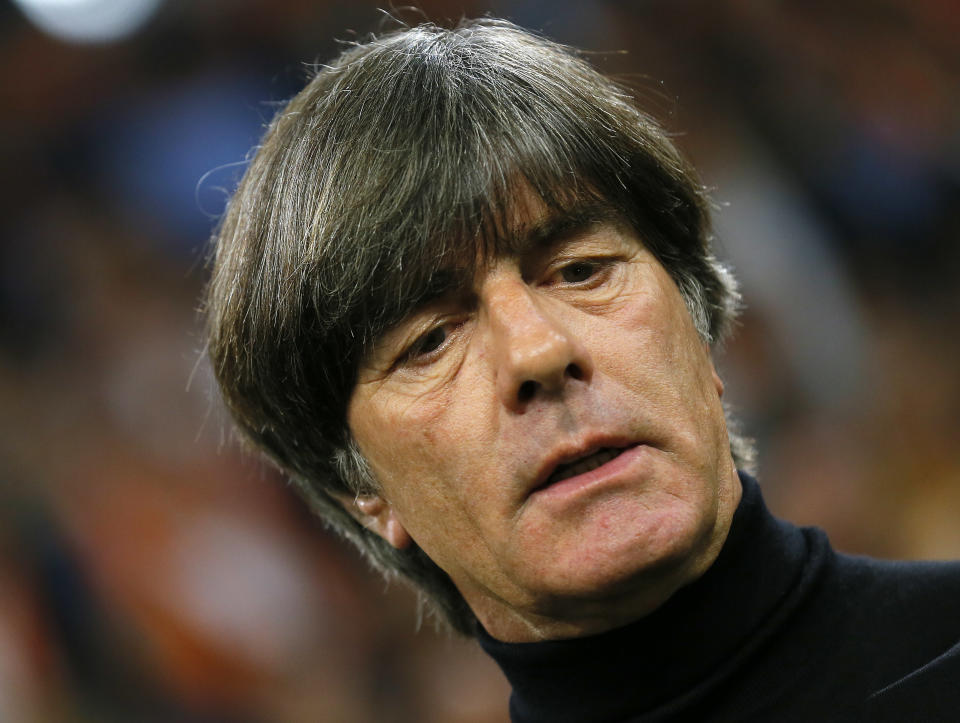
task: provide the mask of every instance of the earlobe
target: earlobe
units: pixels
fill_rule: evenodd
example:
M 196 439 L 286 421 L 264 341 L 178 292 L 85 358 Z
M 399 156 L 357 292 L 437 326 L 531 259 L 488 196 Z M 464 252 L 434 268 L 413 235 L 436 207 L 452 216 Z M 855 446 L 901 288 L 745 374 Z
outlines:
M 723 396 L 725 387 L 723 382 L 716 370 L 715 366 L 713 362 L 712 355 L 709 344 L 704 343 L 704 348 L 708 359 L 713 383 L 715 390 L 721 399 Z
M 359 495 L 354 498 L 347 498 L 343 496 L 338 496 L 338 500 L 351 515 L 363 526 L 377 533 L 392 546 L 398 549 L 404 549 L 410 546 L 412 539 L 400 520 L 392 506 L 380 496 L 374 495 Z
M 378 531 L 384 539 L 396 549 L 406 549 L 411 545 L 412 539 L 399 519 L 396 515 L 392 508 L 390 508 L 384 527 L 382 531 Z
M 717 391 L 718 397 L 722 398 L 724 393 L 724 384 L 715 369 L 712 369 L 712 375 L 714 386 Z

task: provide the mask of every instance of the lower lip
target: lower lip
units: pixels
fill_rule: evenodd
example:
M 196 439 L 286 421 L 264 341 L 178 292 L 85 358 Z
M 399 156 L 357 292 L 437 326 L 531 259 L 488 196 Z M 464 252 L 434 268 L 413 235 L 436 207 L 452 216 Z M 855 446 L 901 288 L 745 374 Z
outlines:
M 647 449 L 646 445 L 639 444 L 632 447 L 625 448 L 619 455 L 593 470 L 566 478 L 560 481 L 540 488 L 532 493 L 530 497 L 557 499 L 580 493 L 580 492 L 621 478 L 627 470 Z

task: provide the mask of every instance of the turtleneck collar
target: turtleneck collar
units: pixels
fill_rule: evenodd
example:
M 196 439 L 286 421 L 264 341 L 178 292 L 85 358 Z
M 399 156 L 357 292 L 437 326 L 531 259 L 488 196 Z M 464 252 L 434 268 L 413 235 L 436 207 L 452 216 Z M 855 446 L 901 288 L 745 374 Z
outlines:
M 743 494 L 721 552 L 709 570 L 652 613 L 627 626 L 589 637 L 531 643 L 503 643 L 481 630 L 477 633 L 481 646 L 497 662 L 512 685 L 511 714 L 514 721 L 552 721 L 617 720 L 662 706 L 673 708 L 703 694 L 730 674 L 762 641 L 775 631 L 803 599 L 822 561 L 824 550 L 811 550 L 803 531 L 773 517 L 767 510 L 756 481 L 742 472 Z

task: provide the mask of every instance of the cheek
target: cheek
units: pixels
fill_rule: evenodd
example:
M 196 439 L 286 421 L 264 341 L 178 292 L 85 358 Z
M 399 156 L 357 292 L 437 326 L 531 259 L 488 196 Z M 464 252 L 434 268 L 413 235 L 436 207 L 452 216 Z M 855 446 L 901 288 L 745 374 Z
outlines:
M 640 362 L 657 378 L 664 378 L 679 396 L 687 395 L 694 391 L 701 392 L 705 384 L 714 389 L 712 366 L 705 345 L 695 327 L 687 307 L 679 293 L 671 282 L 664 282 L 649 293 L 641 296 L 631 322 L 638 325 L 643 346 Z
M 618 300 L 619 306 L 615 313 L 607 317 L 611 323 L 601 323 L 588 330 L 596 353 L 614 367 L 621 378 L 634 378 L 646 386 L 653 385 L 658 386 L 681 365 L 681 349 L 678 343 L 678 329 L 682 329 L 682 320 L 675 317 L 660 290 L 647 289 L 625 294 Z
M 706 346 L 697 332 L 683 299 L 669 280 L 654 277 L 624 298 L 615 322 L 597 342 L 596 348 L 605 359 L 608 370 L 644 398 L 644 408 L 656 410 L 656 415 L 671 427 L 675 443 L 691 454 L 697 447 L 712 448 L 714 439 L 725 437 L 724 418 L 714 371 Z
M 376 476 L 386 488 L 392 486 L 405 489 L 411 486 L 424 490 L 455 474 L 458 454 L 464 447 L 459 437 L 474 426 L 457 419 L 449 394 L 437 392 L 410 394 L 382 387 L 366 397 L 362 396 L 364 390 L 360 390 L 349 410 L 350 427 L 362 451 L 370 463 Z
M 415 477 L 433 477 L 439 472 L 438 467 L 442 460 L 441 450 L 443 445 L 436 430 L 433 426 L 418 424 L 408 419 L 402 420 L 393 418 L 378 422 L 370 419 L 370 434 L 364 437 L 369 443 L 364 445 L 364 439 L 358 439 L 361 449 L 367 456 L 378 478 L 384 482 L 393 479 L 403 482 Z

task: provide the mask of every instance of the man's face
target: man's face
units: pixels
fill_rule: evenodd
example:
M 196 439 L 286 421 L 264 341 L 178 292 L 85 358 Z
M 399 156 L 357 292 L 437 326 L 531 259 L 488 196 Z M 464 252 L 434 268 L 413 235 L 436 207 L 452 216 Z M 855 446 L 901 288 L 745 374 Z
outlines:
M 554 224 L 541 207 L 535 206 L 515 220 L 514 235 L 532 239 L 481 267 L 466 284 L 416 311 L 386 335 L 363 366 L 347 412 L 350 429 L 382 487 L 379 497 L 361 501 L 358 516 L 399 548 L 412 540 L 446 571 L 490 634 L 505 640 L 569 637 L 610 628 L 647 613 L 710 566 L 725 538 L 741 490 L 731 458 L 720 397 L 723 388 L 677 288 L 661 264 L 623 223 Z

